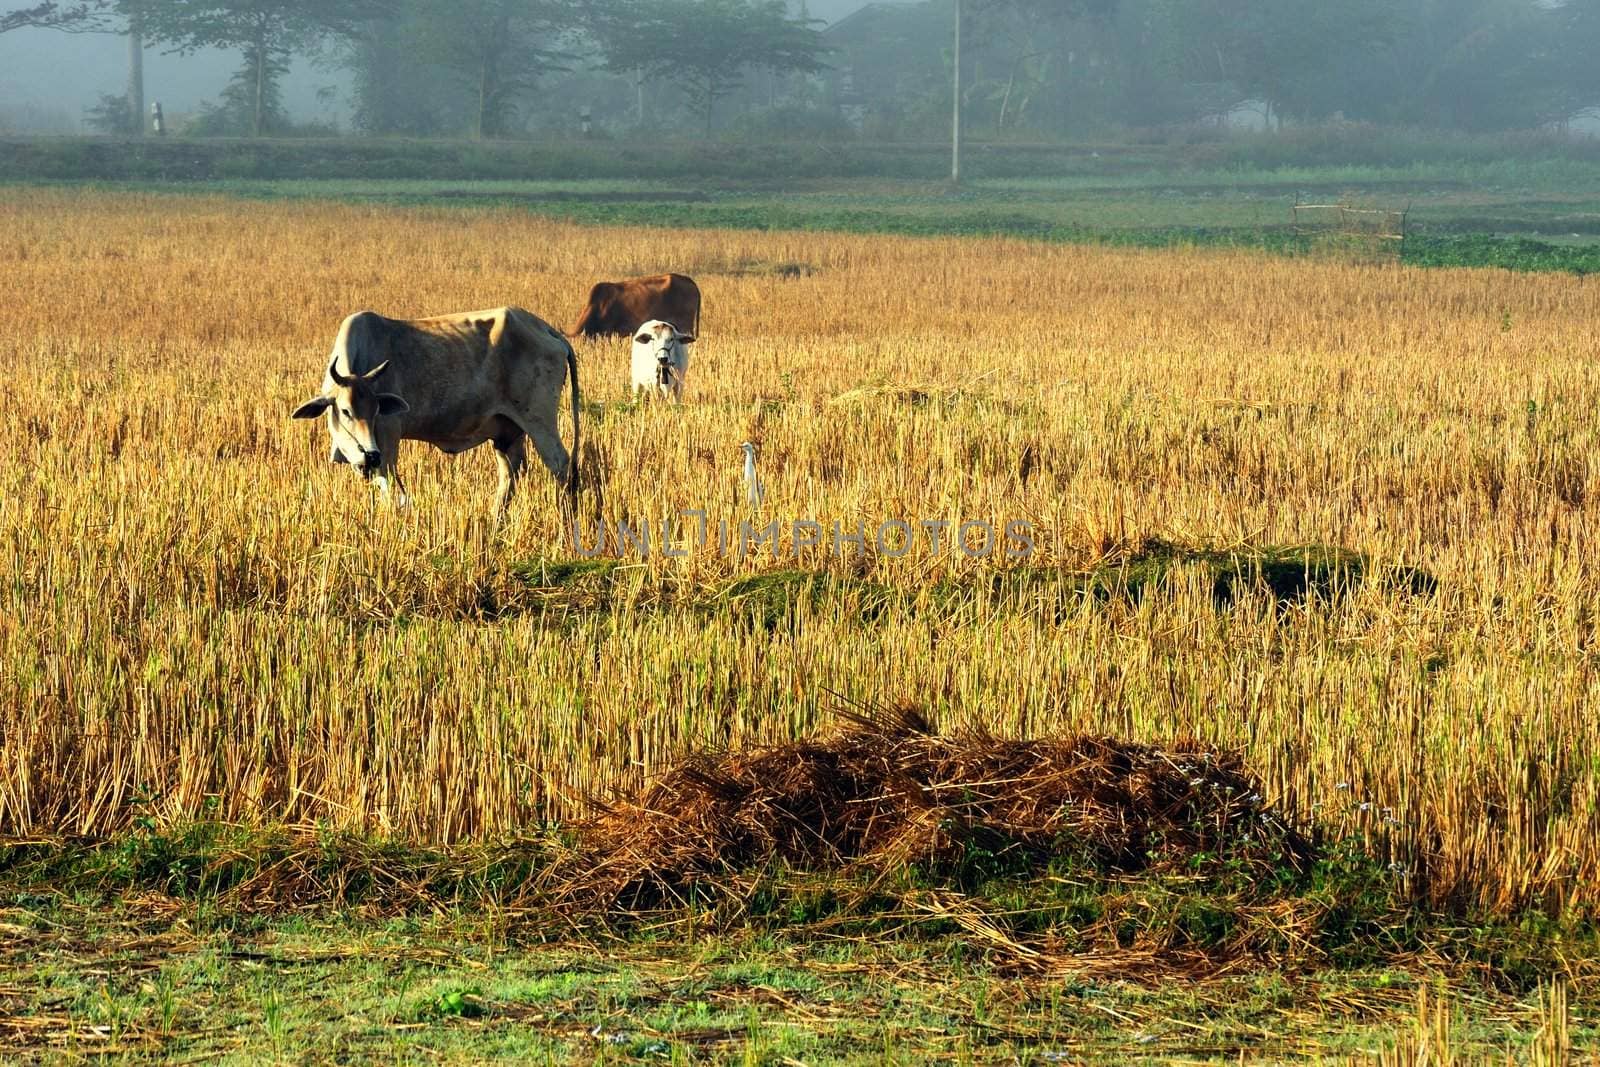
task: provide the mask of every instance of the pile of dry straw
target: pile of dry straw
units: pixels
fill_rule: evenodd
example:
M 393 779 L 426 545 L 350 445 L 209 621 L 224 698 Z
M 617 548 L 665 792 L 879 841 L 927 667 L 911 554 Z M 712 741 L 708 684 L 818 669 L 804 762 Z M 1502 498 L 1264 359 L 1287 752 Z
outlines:
M 930 870 L 957 870 L 977 852 L 1009 870 L 1041 867 L 1062 856 L 1107 874 L 1193 872 L 1223 861 L 1268 873 L 1288 864 L 1301 869 L 1311 855 L 1310 843 L 1268 808 L 1236 757 L 1182 742 L 1168 749 L 1096 737 L 1035 741 L 1001 740 L 978 734 L 938 737 L 916 710 L 904 709 L 871 717 L 848 715 L 849 727 L 832 738 L 689 758 L 639 794 L 609 802 L 583 830 L 577 854 L 557 866 L 555 896 L 584 910 L 626 912 L 674 906 L 691 898 L 707 899 L 726 878 L 775 861 L 793 870 L 859 872 L 873 877 L 915 864 Z

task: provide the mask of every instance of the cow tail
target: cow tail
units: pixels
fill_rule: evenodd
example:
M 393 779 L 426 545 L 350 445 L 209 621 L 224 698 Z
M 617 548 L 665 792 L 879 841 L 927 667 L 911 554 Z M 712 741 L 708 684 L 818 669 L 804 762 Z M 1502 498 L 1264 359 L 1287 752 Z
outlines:
M 573 506 L 574 521 L 576 521 L 576 503 L 580 488 L 579 468 L 580 462 L 580 397 L 576 353 L 569 340 L 566 344 L 567 356 L 567 367 L 571 383 L 571 407 L 573 426 L 573 439 L 565 485 L 565 489 Z
M 566 332 L 568 339 L 591 334 L 593 327 L 592 321 L 595 315 L 595 310 L 592 301 L 585 305 L 576 323 L 571 330 Z

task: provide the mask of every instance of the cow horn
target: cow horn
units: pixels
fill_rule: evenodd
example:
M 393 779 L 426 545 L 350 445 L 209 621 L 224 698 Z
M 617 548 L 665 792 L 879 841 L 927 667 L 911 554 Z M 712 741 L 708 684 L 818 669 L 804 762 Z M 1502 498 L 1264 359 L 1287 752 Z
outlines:
M 330 363 L 328 374 L 335 385 L 343 388 L 347 388 L 354 384 L 355 378 L 342 376 L 337 370 L 337 356 Z
M 371 382 L 375 380 L 385 371 L 388 366 L 390 361 L 386 360 L 360 376 L 363 381 Z

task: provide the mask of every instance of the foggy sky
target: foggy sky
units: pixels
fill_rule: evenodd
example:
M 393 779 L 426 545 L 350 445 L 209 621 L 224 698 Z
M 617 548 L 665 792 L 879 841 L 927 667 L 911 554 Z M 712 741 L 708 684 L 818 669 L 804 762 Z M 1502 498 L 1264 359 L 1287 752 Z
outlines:
M 107 34 L 70 34 L 38 29 L 22 29 L 0 36 L 0 125 L 25 113 L 51 120 L 51 132 L 90 132 L 82 123 L 83 109 L 97 102 L 101 93 L 120 95 L 127 89 L 128 49 L 126 37 Z M 146 102 L 160 101 L 168 118 L 196 111 L 202 102 L 214 101 L 243 60 L 238 52 L 207 50 L 188 57 L 165 55 L 160 47 L 146 47 L 144 64 Z M 298 56 L 281 88 L 287 109 L 298 120 L 330 118 L 342 111 L 343 93 L 349 77 L 343 72 L 317 68 Z M 318 88 L 337 85 L 341 94 L 340 107 L 332 111 L 317 99 Z
M 125 37 L 103 34 L 66 34 L 48 30 L 26 29 L 0 35 L 0 131 L 9 126 L 43 126 L 44 132 L 90 132 L 83 122 L 83 109 L 96 103 L 102 93 L 118 95 L 126 91 L 128 55 Z M 159 46 L 145 49 L 145 101 L 160 101 L 169 122 L 196 111 L 203 102 L 214 101 L 242 62 L 239 53 L 209 50 L 190 56 L 165 55 Z M 298 55 L 281 89 L 286 110 L 295 121 L 323 120 L 348 126 L 350 77 L 346 71 L 321 68 Z M 864 5 L 869 0 L 806 0 L 812 17 L 832 22 Z M 318 90 L 332 86 L 337 96 L 332 103 L 318 99 Z M 790 0 L 791 10 L 799 11 L 799 0 Z
M 809 10 L 812 17 L 832 22 L 865 5 L 869 0 L 807 0 Z M 799 0 L 791 0 L 791 9 L 798 12 L 799 8 Z

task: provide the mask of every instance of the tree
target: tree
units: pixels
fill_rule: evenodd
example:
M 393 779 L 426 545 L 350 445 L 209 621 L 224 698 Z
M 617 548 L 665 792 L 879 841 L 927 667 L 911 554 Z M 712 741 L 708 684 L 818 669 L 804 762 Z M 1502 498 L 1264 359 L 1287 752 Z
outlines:
M 282 101 L 280 83 L 289 70 L 289 56 L 270 50 L 246 50 L 243 64 L 232 76 L 215 101 L 202 104 L 200 115 L 189 125 L 189 131 L 200 136 L 254 136 L 283 130 L 289 126 L 289 117 Z
M 1390 0 L 1348 0 L 1336 5 L 1317 0 L 1162 0 L 1154 5 L 1156 16 L 1165 24 L 1168 59 L 1195 81 L 1232 87 L 1235 101 L 1264 100 L 1270 116 L 1322 117 L 1347 108 L 1347 98 L 1362 85 L 1359 71 L 1372 65 L 1397 34 L 1397 5 Z
M 1564 16 L 1576 14 L 1586 5 L 1581 3 L 1552 8 L 1533 0 L 1412 0 L 1408 5 L 1408 22 L 1396 74 L 1397 119 L 1471 129 L 1490 129 L 1530 125 L 1562 116 L 1561 72 L 1551 53 L 1557 50 L 1557 35 Z M 1584 56 L 1583 67 L 1592 66 L 1592 55 Z
M 628 58 L 637 58 L 639 51 L 634 45 L 635 20 L 641 17 L 641 0 L 586 0 L 582 13 L 582 33 L 594 43 L 606 58 L 605 66 L 614 72 L 625 73 L 631 83 L 634 95 L 635 124 L 641 128 L 645 122 L 645 71 L 640 67 L 625 67 Z
M 554 44 L 561 35 L 558 4 L 549 0 L 457 0 L 447 5 L 433 3 L 422 5 L 416 36 L 420 52 L 456 76 L 473 100 L 472 135 L 478 138 L 509 132 L 520 97 L 529 91 L 542 73 L 562 69 L 562 61 L 567 58 Z
M 94 32 L 121 33 L 127 37 L 129 61 L 127 91 L 123 98 L 128 112 L 127 120 L 122 131 L 135 135 L 142 135 L 145 131 L 146 121 L 144 113 L 145 99 L 143 65 L 144 41 L 143 29 L 145 6 L 161 0 L 98 0 L 94 17 L 74 27 Z
M 813 73 L 822 69 L 823 42 L 809 19 L 791 17 L 783 0 L 617 0 L 605 7 L 606 15 L 590 23 L 612 70 L 635 73 L 642 81 L 670 78 L 684 91 L 693 110 L 702 117 L 707 135 L 712 131 L 716 104 L 743 84 L 749 70 L 765 70 L 777 74 Z
M 225 93 L 224 107 L 231 103 L 248 113 L 250 135 L 260 136 L 272 125 L 278 78 L 286 71 L 290 55 L 329 35 L 354 36 L 374 20 L 393 13 L 392 0 L 165 0 L 150 4 L 143 14 L 143 30 L 149 37 L 168 43 L 174 51 L 184 55 L 207 47 L 242 51 L 246 62 Z
M 145 0 L 88 0 L 77 3 L 44 2 L 0 14 L 0 33 L 23 28 L 45 28 L 71 32 L 126 32 L 129 37 L 129 78 L 127 94 L 122 97 L 102 96 L 100 103 L 91 108 L 90 124 L 109 132 L 138 134 L 143 132 L 143 98 L 142 44 L 139 32 L 139 8 Z M 129 113 L 122 120 L 115 121 L 103 112 L 109 101 L 121 100 Z M 117 16 L 122 16 L 126 23 L 126 30 L 116 30 Z
M 143 12 L 144 0 L 127 0 L 122 6 L 125 10 L 129 55 L 128 89 L 125 100 L 128 108 L 130 132 L 136 135 L 142 134 L 146 129 L 144 111 L 145 102 L 143 64 Z
M 1595 63 L 1595 57 L 1600 54 L 1600 0 L 1567 0 L 1561 6 L 1549 12 L 1555 44 L 1551 50 L 1553 54 L 1553 72 L 1566 93 L 1564 118 L 1577 111 L 1600 105 L 1600 64 Z
M 1075 4 L 1049 4 L 1034 0 L 1001 0 L 1000 12 L 1006 16 L 1001 35 L 1009 61 L 1005 86 L 1001 91 L 997 129 L 1005 129 L 1009 116 L 1015 124 L 1022 121 L 1034 96 L 1045 87 L 1052 75 L 1074 51 L 1084 51 L 1081 46 L 1076 47 L 1066 31 L 1074 21 L 1085 21 L 1097 25 L 1109 24 L 1119 12 L 1118 0 L 1080 0 Z
M 370 134 L 398 134 L 421 136 L 438 133 L 445 128 L 445 117 L 448 111 L 446 77 L 425 66 L 419 69 L 415 29 L 415 9 L 425 0 L 413 0 L 404 18 L 379 22 L 371 31 L 349 41 L 343 61 L 352 70 L 354 85 L 353 123 L 357 130 Z
M 99 5 L 95 3 L 64 4 L 53 2 L 43 2 L 26 7 L 0 12 L 0 33 L 26 28 L 40 28 L 63 29 L 83 24 L 93 18 Z
M 126 136 L 137 132 L 133 119 L 133 113 L 125 96 L 101 93 L 98 103 L 85 108 L 85 119 L 89 126 L 97 131 L 105 134 Z
M 1064 20 L 1089 16 L 1103 17 L 1116 11 L 1117 0 L 954 0 L 952 66 L 953 101 L 951 182 L 956 185 L 961 181 L 962 133 L 965 101 L 963 95 L 963 38 L 969 35 L 968 24 L 987 20 L 991 25 L 990 32 L 1007 21 L 1022 29 L 1013 35 L 1013 56 L 1002 108 L 1002 123 L 1019 68 L 1031 60 L 1036 66 L 1056 50 L 1040 43 L 1049 39 L 1045 24 L 1053 22 L 1058 28 Z M 1062 47 L 1058 37 L 1057 49 Z

